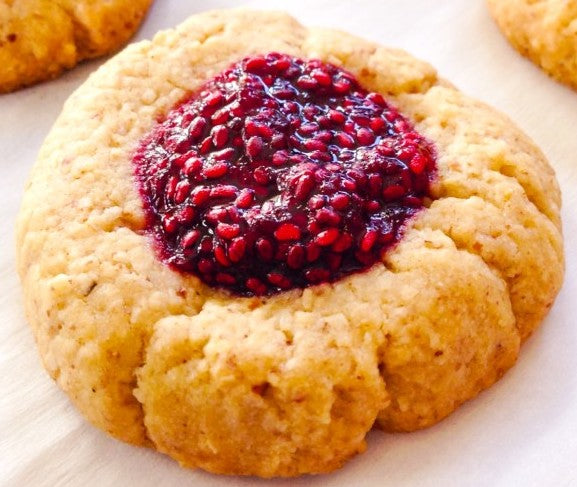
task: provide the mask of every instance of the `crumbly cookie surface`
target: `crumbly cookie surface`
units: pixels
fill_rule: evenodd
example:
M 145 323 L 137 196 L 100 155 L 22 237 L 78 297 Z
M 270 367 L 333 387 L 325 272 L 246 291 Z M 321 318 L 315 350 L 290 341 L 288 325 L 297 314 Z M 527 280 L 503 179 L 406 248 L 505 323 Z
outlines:
M 403 52 L 385 48 L 338 31 L 305 28 L 285 14 L 236 10 L 211 12 L 192 17 L 176 29 L 159 33 L 151 42 L 135 43 L 102 67 L 70 98 L 44 145 L 27 186 L 18 223 L 18 267 L 23 283 L 26 310 L 46 369 L 92 423 L 126 442 L 156 447 L 185 465 L 219 473 L 285 476 L 332 471 L 365 447 L 365 436 L 374 424 L 388 431 L 410 431 L 434 424 L 498 379 L 516 361 L 520 345 L 543 320 L 562 283 L 563 265 L 559 191 L 553 171 L 539 149 L 504 116 L 469 98 L 438 78 L 433 68 Z M 404 113 L 437 148 L 438 179 L 432 190 L 436 199 L 412 221 L 402 241 L 373 269 L 334 282 L 263 298 L 237 298 L 207 286 L 194 276 L 175 272 L 158 260 L 144 231 L 145 219 L 133 176 L 131 158 L 142 137 L 183 97 L 243 56 L 272 51 L 329 62 L 351 71 L 365 88 L 379 92 Z M 246 27 L 259 24 L 258 35 Z
M 104 2 L 65 0 L 3 0 L 0 4 L 0 63 L 2 67 L 0 74 L 0 93 L 12 91 L 25 86 L 56 77 L 64 71 L 71 68 L 81 61 L 110 53 L 124 45 L 137 29 L 150 5 L 153 0 L 117 0 Z
M 519 52 L 533 61 L 551 76 L 559 81 L 577 89 L 577 0 L 487 0 L 490 11 L 499 27 L 511 43 Z

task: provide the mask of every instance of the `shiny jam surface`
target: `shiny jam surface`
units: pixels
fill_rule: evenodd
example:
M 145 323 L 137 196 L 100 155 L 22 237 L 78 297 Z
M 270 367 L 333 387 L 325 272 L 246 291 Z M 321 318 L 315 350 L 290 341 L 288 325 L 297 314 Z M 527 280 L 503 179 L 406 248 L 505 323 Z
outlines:
M 277 53 L 244 58 L 205 84 L 200 90 L 174 107 L 140 144 L 132 161 L 148 224 L 161 260 L 178 270 L 196 275 L 206 283 L 242 296 L 266 295 L 331 281 L 368 268 L 381 259 L 383 253 L 401 238 L 405 222 L 422 208 L 435 172 L 434 148 L 404 117 L 379 94 L 365 91 L 349 72 L 317 60 L 305 60 Z

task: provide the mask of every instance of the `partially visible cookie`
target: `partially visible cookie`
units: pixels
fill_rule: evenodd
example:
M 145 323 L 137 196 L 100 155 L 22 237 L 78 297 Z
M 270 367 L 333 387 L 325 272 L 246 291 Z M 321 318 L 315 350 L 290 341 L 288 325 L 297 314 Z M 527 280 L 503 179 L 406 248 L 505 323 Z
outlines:
M 555 79 L 577 90 L 577 0 L 487 0 L 489 8 L 499 27 L 514 47 L 522 54 L 530 59 Z
M 65 70 L 73 67 L 82 60 L 93 58 L 112 52 L 124 45 L 134 33 L 140 24 L 152 0 L 117 0 L 96 2 L 88 0 L 1 0 L 0 6 L 0 93 L 12 91 L 25 86 L 56 77 Z

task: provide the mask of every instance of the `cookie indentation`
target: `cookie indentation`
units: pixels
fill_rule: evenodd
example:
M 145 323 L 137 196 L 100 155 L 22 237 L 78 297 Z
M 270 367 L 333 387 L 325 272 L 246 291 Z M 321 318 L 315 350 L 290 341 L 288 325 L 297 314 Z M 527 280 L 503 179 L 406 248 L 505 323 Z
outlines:
M 134 168 L 151 232 L 161 259 L 178 270 L 193 273 L 210 285 L 227 289 L 239 295 L 268 295 L 289 289 L 333 281 L 373 265 L 401 237 L 405 221 L 422 208 L 435 168 L 434 147 L 392 106 L 379 94 L 366 92 L 349 72 L 317 60 L 304 60 L 277 53 L 244 58 L 204 85 L 198 92 L 173 109 L 141 144 L 134 158 Z

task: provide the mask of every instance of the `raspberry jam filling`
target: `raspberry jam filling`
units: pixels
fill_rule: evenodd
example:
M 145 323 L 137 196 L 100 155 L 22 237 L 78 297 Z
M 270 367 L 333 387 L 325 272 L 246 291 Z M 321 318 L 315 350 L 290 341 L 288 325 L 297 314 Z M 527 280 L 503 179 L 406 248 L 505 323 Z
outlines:
M 224 71 L 171 111 L 141 144 L 132 160 L 147 219 L 148 230 L 153 236 L 161 259 L 177 270 L 194 274 L 209 285 L 227 289 L 241 296 L 264 295 L 331 281 L 372 266 L 401 236 L 405 222 L 423 206 L 435 168 L 434 147 L 393 107 L 380 94 L 366 92 L 349 72 L 317 60 L 304 60 L 276 53 L 246 58 Z

